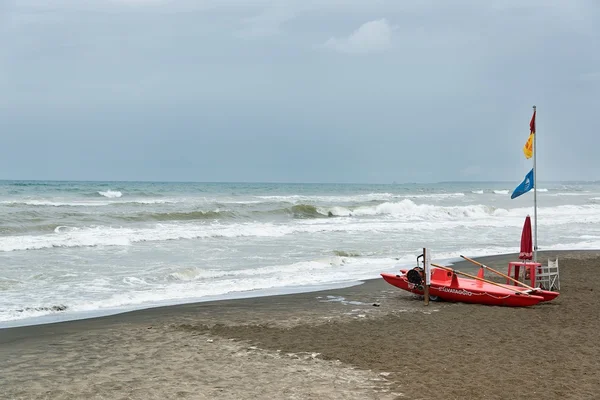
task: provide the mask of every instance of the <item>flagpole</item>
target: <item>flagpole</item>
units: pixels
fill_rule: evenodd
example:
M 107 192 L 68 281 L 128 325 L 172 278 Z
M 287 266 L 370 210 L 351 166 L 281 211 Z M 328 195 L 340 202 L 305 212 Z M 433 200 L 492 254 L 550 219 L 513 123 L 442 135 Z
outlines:
M 534 236 L 533 261 L 537 263 L 537 220 L 537 178 L 536 159 L 537 151 L 536 147 L 537 131 L 537 116 L 536 116 L 534 137 L 533 138 L 533 175 L 534 185 L 533 189 L 534 193 Z M 536 114 L 536 107 L 537 106 L 533 105 L 533 110 Z

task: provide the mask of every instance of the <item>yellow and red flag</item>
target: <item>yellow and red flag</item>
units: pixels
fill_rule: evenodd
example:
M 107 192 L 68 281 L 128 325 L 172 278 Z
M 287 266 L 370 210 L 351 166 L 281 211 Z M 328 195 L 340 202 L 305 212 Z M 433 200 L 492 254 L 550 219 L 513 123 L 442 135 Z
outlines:
M 535 131 L 535 124 L 536 110 L 534 110 L 533 115 L 530 122 L 530 134 L 528 139 L 526 143 L 523 148 L 523 151 L 527 159 L 531 158 L 533 154 L 533 142 Z

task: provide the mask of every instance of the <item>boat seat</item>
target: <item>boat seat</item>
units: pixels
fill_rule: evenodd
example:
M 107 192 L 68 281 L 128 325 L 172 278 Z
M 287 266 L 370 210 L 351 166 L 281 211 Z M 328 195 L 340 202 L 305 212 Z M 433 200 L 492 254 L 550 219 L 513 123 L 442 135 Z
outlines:
M 431 279 L 440 282 L 448 281 L 448 282 L 452 280 L 452 272 L 444 270 L 440 268 L 432 268 Z

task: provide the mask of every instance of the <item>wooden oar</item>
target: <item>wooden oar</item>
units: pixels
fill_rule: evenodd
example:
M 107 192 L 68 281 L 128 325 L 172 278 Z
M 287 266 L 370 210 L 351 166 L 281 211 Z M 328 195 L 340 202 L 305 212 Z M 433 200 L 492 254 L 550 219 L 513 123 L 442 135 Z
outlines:
M 538 291 L 539 289 L 534 288 L 509 276 L 502 273 L 477 261 L 471 259 L 465 256 L 461 255 L 460 256 L 460 257 L 477 265 L 493 272 L 501 276 L 521 285 L 529 289 L 534 291 Z
M 498 283 L 481 278 L 478 277 L 470 274 L 455 270 L 451 268 L 432 263 L 431 264 L 432 266 L 440 268 L 458 274 L 466 276 L 473 279 L 477 280 L 494 285 L 500 287 L 504 289 L 510 290 L 514 292 L 519 295 L 525 295 L 529 296 L 529 294 L 525 292 L 523 292 L 510 288 Z

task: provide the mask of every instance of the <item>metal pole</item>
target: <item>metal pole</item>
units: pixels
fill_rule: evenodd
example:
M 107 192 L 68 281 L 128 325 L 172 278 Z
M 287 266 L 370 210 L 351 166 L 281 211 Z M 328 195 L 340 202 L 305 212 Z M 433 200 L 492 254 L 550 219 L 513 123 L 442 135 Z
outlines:
M 429 280 L 428 275 L 429 267 L 428 262 L 429 258 L 427 254 L 427 249 L 423 247 L 423 255 L 424 273 L 425 277 L 424 292 L 424 305 L 428 307 L 430 299 L 429 294 Z
M 534 189 L 533 187 L 534 195 L 534 238 L 533 261 L 537 263 L 537 220 L 538 222 L 537 213 L 537 178 L 536 159 L 537 151 L 536 147 L 537 131 L 537 113 L 534 121 L 535 125 L 535 129 L 533 141 L 533 155 Z M 534 113 L 536 113 L 536 105 L 533 106 Z

